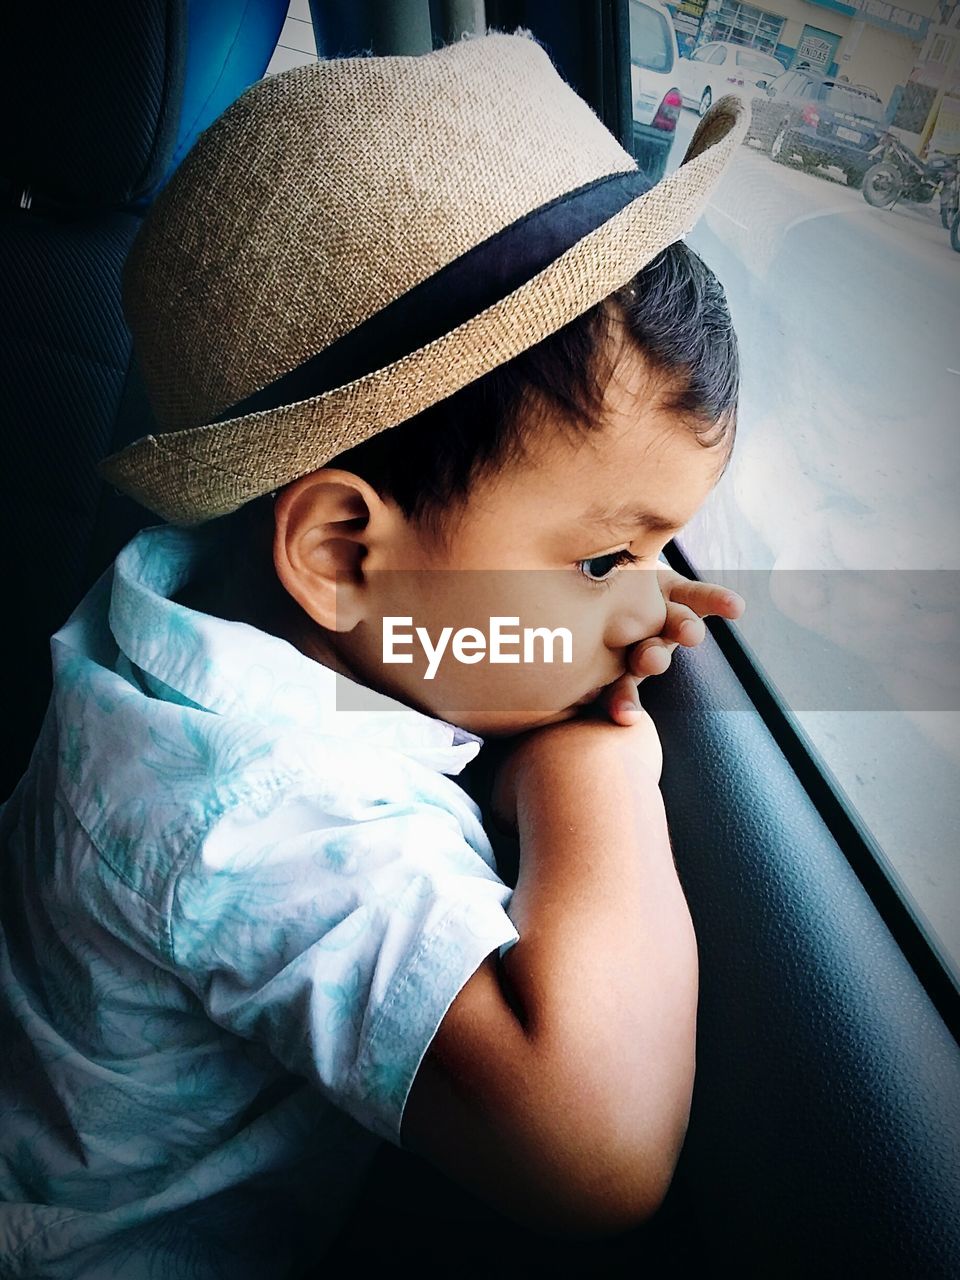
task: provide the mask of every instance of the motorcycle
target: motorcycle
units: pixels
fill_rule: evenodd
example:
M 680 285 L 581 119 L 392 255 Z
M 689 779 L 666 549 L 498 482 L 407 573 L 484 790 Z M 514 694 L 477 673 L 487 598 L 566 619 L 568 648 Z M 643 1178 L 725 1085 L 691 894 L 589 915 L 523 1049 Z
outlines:
M 960 197 L 960 181 L 957 156 L 935 153 L 924 162 L 894 134 L 884 133 L 868 155 L 881 157 L 864 173 L 861 190 L 866 202 L 875 208 L 889 208 L 902 199 L 921 204 L 930 203 L 936 194 L 940 193 L 940 216 L 942 225 L 949 230 L 956 214 Z
M 960 157 L 954 157 L 954 164 L 949 178 L 945 178 L 943 187 L 940 194 L 941 210 L 941 219 L 950 232 L 950 240 L 951 246 L 955 251 L 960 252 Z
M 929 167 L 938 166 L 941 173 L 941 185 L 939 194 L 941 223 L 946 229 L 950 229 L 960 208 L 960 155 L 947 156 L 938 154 L 928 160 Z M 958 247 L 955 243 L 954 248 Z

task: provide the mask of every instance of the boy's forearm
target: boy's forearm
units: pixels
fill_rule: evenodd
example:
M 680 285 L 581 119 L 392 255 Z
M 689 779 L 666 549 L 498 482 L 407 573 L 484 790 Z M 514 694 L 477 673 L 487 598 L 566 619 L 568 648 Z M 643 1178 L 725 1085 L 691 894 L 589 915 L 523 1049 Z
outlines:
M 579 1236 L 627 1229 L 655 1212 L 667 1191 L 686 1128 L 693 1080 L 697 991 L 697 955 L 693 929 L 674 867 L 660 794 L 653 773 L 623 750 L 624 743 L 585 741 L 584 761 L 557 732 L 558 751 L 539 742 L 535 758 L 518 769 L 519 875 L 510 908 L 521 938 L 501 959 L 493 952 L 463 988 L 447 1013 L 417 1074 L 404 1114 L 403 1141 L 501 1211 L 537 1230 Z
M 670 1181 L 686 1128 L 693 1083 L 698 976 L 696 942 L 687 906 L 675 871 L 662 800 L 654 775 L 613 748 L 601 769 L 595 754 L 572 774 L 568 755 L 561 764 L 540 756 L 520 779 L 518 790 L 520 872 L 510 911 L 522 940 L 504 956 L 501 971 L 510 999 L 533 1050 L 545 1066 L 543 1083 L 571 1125 L 557 1140 L 589 1143 L 599 1177 L 634 1177 L 660 1195 Z

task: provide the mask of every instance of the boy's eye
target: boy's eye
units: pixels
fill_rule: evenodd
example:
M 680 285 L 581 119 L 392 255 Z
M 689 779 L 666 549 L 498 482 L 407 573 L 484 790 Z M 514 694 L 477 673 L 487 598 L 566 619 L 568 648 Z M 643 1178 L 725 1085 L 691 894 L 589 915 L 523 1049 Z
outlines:
M 578 569 L 589 581 L 600 583 L 609 578 L 615 569 L 626 563 L 636 563 L 638 558 L 626 548 L 620 550 L 584 560 L 578 562 Z

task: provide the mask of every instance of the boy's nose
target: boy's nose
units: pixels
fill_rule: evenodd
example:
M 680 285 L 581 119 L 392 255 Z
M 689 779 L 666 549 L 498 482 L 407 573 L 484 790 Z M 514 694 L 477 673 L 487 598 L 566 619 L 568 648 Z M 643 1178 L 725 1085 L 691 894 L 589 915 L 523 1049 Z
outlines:
M 661 632 L 666 619 L 666 607 L 655 568 L 643 566 L 626 570 L 622 591 L 618 592 L 607 627 L 606 642 L 610 649 L 624 649 Z

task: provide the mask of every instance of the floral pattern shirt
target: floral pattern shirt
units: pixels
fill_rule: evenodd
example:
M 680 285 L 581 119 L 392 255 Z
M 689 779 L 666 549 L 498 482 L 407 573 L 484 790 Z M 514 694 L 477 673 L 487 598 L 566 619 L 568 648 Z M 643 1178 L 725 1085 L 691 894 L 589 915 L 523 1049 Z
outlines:
M 55 687 L 30 767 L 0 816 L 0 1276 L 196 1280 L 275 1277 L 317 1259 L 339 1224 L 380 1139 L 399 1144 L 403 1107 L 417 1068 L 449 1005 L 485 957 L 518 939 L 477 805 L 453 779 L 480 750 L 482 739 L 385 697 L 374 711 L 338 708 L 339 675 L 262 630 L 188 609 L 172 599 L 217 550 L 217 522 L 193 530 L 152 527 L 130 542 L 51 642 Z

